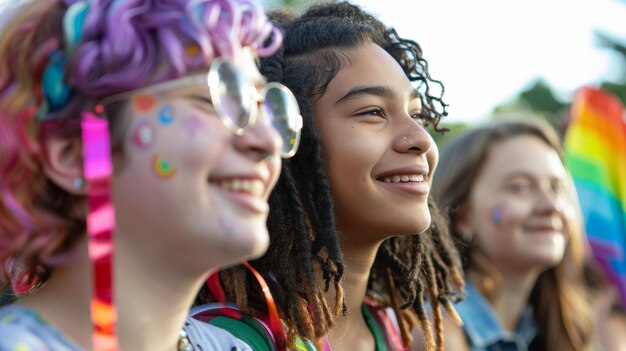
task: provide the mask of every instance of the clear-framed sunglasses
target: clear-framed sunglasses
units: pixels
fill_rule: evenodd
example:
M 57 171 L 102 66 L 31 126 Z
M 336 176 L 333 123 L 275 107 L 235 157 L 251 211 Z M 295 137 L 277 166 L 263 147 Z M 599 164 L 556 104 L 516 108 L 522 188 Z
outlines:
M 281 158 L 290 158 L 296 153 L 300 140 L 303 122 L 295 96 L 286 86 L 275 82 L 267 83 L 260 92 L 252 82 L 231 62 L 217 57 L 212 63 L 207 73 L 184 77 L 152 85 L 129 92 L 113 95 L 102 100 L 99 104 L 103 106 L 129 98 L 132 94 L 143 93 L 155 93 L 195 85 L 207 84 L 211 102 L 223 125 L 234 134 L 240 136 L 248 132 L 255 124 L 261 114 L 266 116 L 282 139 Z

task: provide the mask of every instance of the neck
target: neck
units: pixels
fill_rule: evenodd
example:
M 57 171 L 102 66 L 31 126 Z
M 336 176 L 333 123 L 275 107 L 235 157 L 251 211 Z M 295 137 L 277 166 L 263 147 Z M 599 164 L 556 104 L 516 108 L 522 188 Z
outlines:
M 85 283 L 91 281 L 90 261 L 87 249 L 87 242 L 86 238 L 77 244 L 77 256 L 70 264 L 55 268 L 44 286 L 31 295 L 26 296 L 16 303 L 32 309 L 42 315 L 44 319 L 84 349 L 91 349 L 91 320 L 89 308 L 91 299 L 92 286 Z
M 124 235 L 116 234 L 114 261 L 114 288 L 118 317 L 117 331 L 121 350 L 159 350 L 169 351 L 176 350 L 180 331 L 196 294 L 207 275 L 201 272 L 191 273 L 176 267 L 165 255 L 158 255 L 146 249 L 140 250 L 117 240 Z M 79 244 L 80 253 L 77 260 L 69 265 L 55 269 L 47 283 L 36 293 L 21 300 L 20 304 L 38 311 L 44 318 L 84 349 L 91 349 L 91 319 L 90 312 L 91 292 L 91 265 L 87 249 L 87 239 Z
M 491 303 L 494 310 L 500 321 L 505 329 L 511 332 L 516 331 L 520 316 L 528 304 L 528 299 L 531 291 L 538 277 L 538 273 L 534 272 L 528 272 L 524 274 L 520 273 L 513 274 L 503 272 L 502 277 L 502 281 Z
M 361 312 L 361 306 L 365 298 L 370 272 L 374 262 L 376 254 L 381 242 L 362 242 L 358 243 L 342 240 L 342 246 L 346 268 L 344 273 L 343 286 L 344 294 L 347 306 L 349 311 L 347 316 L 341 316 L 335 319 L 335 324 L 328 335 L 328 340 L 333 350 L 374 350 L 375 346 L 373 337 Z M 352 233 L 355 235 L 346 235 L 345 231 L 342 231 L 341 238 L 357 238 L 359 233 Z
M 180 332 L 197 292 L 208 275 L 202 272 L 188 273 L 192 270 L 181 269 L 167 259 L 165 254 L 121 244 L 117 246 L 115 269 L 117 287 L 116 292 L 119 321 L 118 326 L 120 345 L 120 349 L 135 350 L 176 350 Z

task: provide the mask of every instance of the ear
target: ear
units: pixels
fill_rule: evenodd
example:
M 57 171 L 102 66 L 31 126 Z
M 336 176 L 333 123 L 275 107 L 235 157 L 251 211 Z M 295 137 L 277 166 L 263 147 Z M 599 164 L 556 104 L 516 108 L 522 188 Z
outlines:
M 45 139 L 43 148 L 45 155 L 44 172 L 51 181 L 61 188 L 74 195 L 85 195 L 86 191 L 85 180 L 83 176 L 83 158 L 82 141 L 79 136 L 68 138 L 69 137 L 53 136 Z

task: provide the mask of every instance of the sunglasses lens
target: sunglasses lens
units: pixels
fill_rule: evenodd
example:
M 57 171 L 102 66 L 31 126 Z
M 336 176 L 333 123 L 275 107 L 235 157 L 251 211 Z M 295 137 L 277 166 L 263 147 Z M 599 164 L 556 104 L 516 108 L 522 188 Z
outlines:
M 280 135 L 283 141 L 283 146 L 281 152 L 284 157 L 290 157 L 296 152 L 300 139 L 300 131 L 302 127 L 302 121 L 296 99 L 288 89 L 280 85 L 275 85 L 271 83 L 267 85 L 264 106 L 265 111 L 274 128 Z
M 256 108 L 256 104 L 253 98 L 253 94 L 252 87 L 248 84 L 242 74 L 230 63 L 222 62 L 217 69 L 217 76 L 219 80 L 218 92 L 214 98 L 214 103 L 219 105 L 222 113 L 238 128 L 243 128 L 247 127 L 252 113 L 252 109 Z M 216 97 L 218 101 L 215 101 Z

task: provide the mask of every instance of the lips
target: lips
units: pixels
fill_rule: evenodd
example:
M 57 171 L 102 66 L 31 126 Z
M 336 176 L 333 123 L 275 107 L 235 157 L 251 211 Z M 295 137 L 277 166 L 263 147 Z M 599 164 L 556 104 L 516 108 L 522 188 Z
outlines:
M 397 183 L 418 182 L 423 182 L 425 177 L 421 174 L 412 174 L 410 175 L 396 175 L 388 177 L 383 177 L 382 180 L 385 183 Z
M 211 181 L 211 183 L 216 185 L 223 189 L 230 191 L 237 192 L 245 193 L 257 197 L 262 198 L 265 191 L 265 185 L 263 181 L 259 179 L 239 178 L 231 178 L 229 179 L 224 179 L 217 181 Z
M 376 174 L 374 178 L 378 181 L 386 183 L 396 183 L 419 182 L 423 182 L 428 179 L 429 171 L 428 165 L 413 165 L 391 169 Z
M 529 233 L 561 233 L 563 229 L 563 226 L 556 223 L 551 223 L 545 222 L 547 223 L 537 223 L 531 224 L 524 226 L 524 230 Z
M 242 207 L 257 213 L 266 213 L 270 210 L 267 202 L 266 195 L 268 192 L 268 182 L 264 181 L 262 177 L 255 175 L 253 176 L 222 176 L 209 179 L 209 184 L 218 190 L 224 197 L 229 199 L 238 205 Z
M 238 206 L 242 207 L 256 213 L 262 213 L 266 214 L 269 210 L 267 199 L 271 185 L 269 174 L 263 170 L 240 172 L 213 174 L 209 179 L 209 184 L 223 198 Z
M 382 183 L 385 188 L 397 193 L 413 195 L 427 195 L 430 190 L 430 186 L 428 182 L 427 183 L 429 167 L 417 165 L 393 169 L 382 172 L 375 177 L 376 181 Z

